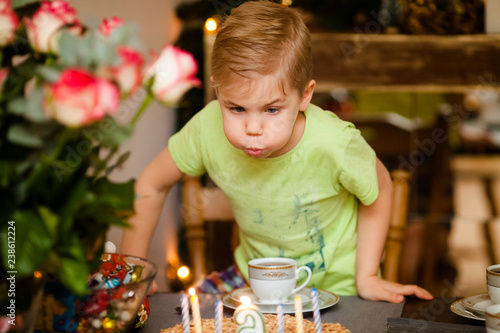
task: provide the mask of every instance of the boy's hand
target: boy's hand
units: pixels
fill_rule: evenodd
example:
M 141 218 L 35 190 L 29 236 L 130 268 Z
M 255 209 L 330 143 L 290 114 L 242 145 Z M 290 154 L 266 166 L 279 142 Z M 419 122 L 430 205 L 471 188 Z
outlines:
M 415 285 L 404 285 L 384 280 L 376 276 L 371 276 L 357 280 L 357 285 L 358 293 L 364 299 L 376 301 L 387 301 L 393 303 L 400 303 L 404 301 L 404 296 L 414 295 L 421 299 L 430 300 L 434 298 L 427 290 Z
M 156 281 L 153 280 L 150 287 L 148 291 L 148 295 L 152 295 L 153 294 L 157 291 L 158 287 Z

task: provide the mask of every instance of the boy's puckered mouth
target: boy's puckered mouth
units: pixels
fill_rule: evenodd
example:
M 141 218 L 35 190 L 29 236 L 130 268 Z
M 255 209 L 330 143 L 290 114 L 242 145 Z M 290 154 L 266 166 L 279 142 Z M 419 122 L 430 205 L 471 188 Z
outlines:
M 255 148 L 245 148 L 244 150 L 246 154 L 253 157 L 257 157 L 261 155 L 263 153 L 263 149 Z

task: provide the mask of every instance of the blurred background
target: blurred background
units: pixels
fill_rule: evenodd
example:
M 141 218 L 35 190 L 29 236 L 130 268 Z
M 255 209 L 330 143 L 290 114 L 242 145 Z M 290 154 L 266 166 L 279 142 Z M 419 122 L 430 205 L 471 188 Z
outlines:
M 315 76 L 319 86 L 312 102 L 356 124 L 389 169 L 404 168 L 412 173 L 412 191 L 403 265 L 400 275 L 403 283 L 419 283 L 438 296 L 446 291 L 463 296 L 485 291 L 484 269 L 491 263 L 500 263 L 500 224 L 498 217 L 500 206 L 500 71 L 497 64 L 500 53 L 500 28 L 492 18 L 500 16 L 497 0 L 386 0 L 326 1 L 288 0 L 284 4 L 302 10 L 313 37 Z M 167 108 L 158 104 L 152 105 L 138 124 L 134 137 L 124 149 L 130 149 L 132 154 L 125 167 L 113 175 L 118 180 L 135 179 L 157 153 L 164 148 L 170 136 L 181 127 L 214 96 L 205 79 L 211 71 L 206 65 L 207 41 L 217 33 L 204 27 L 207 19 L 214 18 L 215 28 L 233 8 L 239 6 L 244 0 L 225 0 L 171 1 L 147 0 L 140 3 L 130 0 L 72 0 L 72 4 L 80 14 L 99 21 L 104 17 L 118 16 L 129 22 L 136 22 L 145 49 L 158 49 L 168 41 L 192 53 L 199 64 L 199 77 L 206 85 L 188 92 L 176 108 Z M 160 291 L 182 290 L 191 282 L 190 277 L 181 278 L 176 274 L 179 267 L 190 264 L 183 223 L 179 188 L 175 188 L 169 196 L 151 246 L 149 258 L 161 266 L 157 279 Z M 232 225 L 227 223 L 206 224 L 207 245 L 207 271 L 223 269 L 233 262 L 229 255 Z M 119 246 L 122 231 L 113 228 L 107 238 Z M 141 102 L 132 97 L 130 103 L 136 106 Z

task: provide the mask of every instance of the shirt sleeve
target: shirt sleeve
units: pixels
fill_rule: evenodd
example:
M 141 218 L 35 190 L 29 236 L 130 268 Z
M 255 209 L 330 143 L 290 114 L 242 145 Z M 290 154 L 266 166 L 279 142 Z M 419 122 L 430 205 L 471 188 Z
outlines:
M 185 125 L 182 129 L 171 137 L 168 142 L 169 150 L 174 161 L 179 169 L 184 173 L 193 176 L 197 176 L 203 174 L 206 170 L 204 166 L 202 155 L 202 132 L 202 110 L 192 117 Z
M 364 139 L 361 135 L 359 130 L 349 126 L 346 130 L 350 135 L 350 139 L 346 147 L 343 167 L 340 176 L 340 182 L 345 189 L 352 193 L 365 205 L 369 205 L 375 201 L 379 194 L 376 166 L 376 155 L 374 151 Z

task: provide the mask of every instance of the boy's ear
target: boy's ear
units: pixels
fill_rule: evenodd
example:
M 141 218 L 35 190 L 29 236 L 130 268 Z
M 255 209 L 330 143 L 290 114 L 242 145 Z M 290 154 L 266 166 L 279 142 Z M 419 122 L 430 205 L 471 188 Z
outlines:
M 313 95 L 316 83 L 315 80 L 311 80 L 306 86 L 302 95 L 302 97 L 299 109 L 301 111 L 305 111 L 310 103 L 311 100 Z

